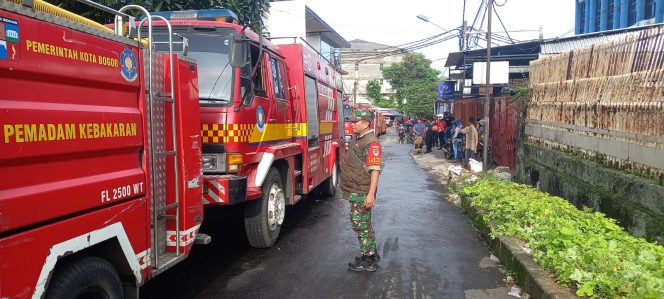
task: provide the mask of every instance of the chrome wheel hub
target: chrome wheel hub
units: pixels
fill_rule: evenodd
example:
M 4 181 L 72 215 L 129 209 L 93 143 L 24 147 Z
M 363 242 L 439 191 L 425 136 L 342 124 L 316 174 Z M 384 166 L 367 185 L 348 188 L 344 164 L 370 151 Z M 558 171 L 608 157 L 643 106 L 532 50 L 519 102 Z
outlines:
M 268 199 L 268 213 L 267 217 L 268 225 L 271 231 L 273 231 L 276 229 L 283 223 L 285 215 L 285 198 L 283 190 L 276 184 L 274 184 L 269 188 Z

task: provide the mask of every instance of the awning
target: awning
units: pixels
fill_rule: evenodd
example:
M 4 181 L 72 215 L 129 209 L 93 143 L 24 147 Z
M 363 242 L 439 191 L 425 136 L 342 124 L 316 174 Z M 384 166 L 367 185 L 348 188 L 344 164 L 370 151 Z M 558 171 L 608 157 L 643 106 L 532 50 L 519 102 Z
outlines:
M 331 43 L 332 48 L 349 48 L 351 47 L 350 43 L 346 40 L 330 26 L 315 13 L 312 9 L 305 5 L 306 17 L 306 25 L 307 35 L 315 34 L 319 34 Z

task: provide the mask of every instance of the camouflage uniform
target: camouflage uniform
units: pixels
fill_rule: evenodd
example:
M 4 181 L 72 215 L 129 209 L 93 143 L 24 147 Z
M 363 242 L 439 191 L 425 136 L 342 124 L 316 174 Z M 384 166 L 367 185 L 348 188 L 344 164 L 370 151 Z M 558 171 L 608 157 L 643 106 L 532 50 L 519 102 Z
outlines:
M 357 235 L 359 241 L 361 254 L 367 256 L 373 255 L 377 252 L 374 231 L 371 222 L 371 210 L 366 208 L 365 207 L 365 195 L 350 193 L 348 199 L 350 203 L 350 207 L 351 211 L 350 216 L 353 229 Z
M 350 216 L 353 229 L 357 235 L 359 241 L 361 254 L 365 256 L 371 256 L 377 253 L 375 235 L 371 222 L 371 209 L 365 208 L 365 202 L 366 196 L 369 192 L 371 172 L 375 170 L 381 171 L 383 166 L 381 145 L 372 130 L 368 130 L 354 138 L 349 145 L 347 153 L 341 168 L 341 188 L 344 193 L 345 198 L 349 200 L 351 208 Z

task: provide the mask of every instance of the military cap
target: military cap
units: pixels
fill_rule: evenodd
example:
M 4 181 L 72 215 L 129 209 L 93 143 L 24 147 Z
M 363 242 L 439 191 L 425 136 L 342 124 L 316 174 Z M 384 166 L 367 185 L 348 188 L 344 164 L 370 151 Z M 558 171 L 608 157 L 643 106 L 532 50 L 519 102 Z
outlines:
M 360 120 L 365 120 L 369 122 L 371 122 L 372 121 L 374 117 L 372 113 L 371 112 L 359 109 L 355 109 L 353 117 L 352 115 L 349 120 L 352 122 L 356 122 Z

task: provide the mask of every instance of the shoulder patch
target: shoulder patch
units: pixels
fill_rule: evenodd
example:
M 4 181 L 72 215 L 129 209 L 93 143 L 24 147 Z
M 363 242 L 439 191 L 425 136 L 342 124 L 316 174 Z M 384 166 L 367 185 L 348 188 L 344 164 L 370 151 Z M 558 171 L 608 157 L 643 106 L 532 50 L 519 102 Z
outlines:
M 381 147 L 379 142 L 372 142 L 367 148 L 368 153 L 367 154 L 367 160 L 366 162 L 367 166 L 381 166 L 382 162 Z

